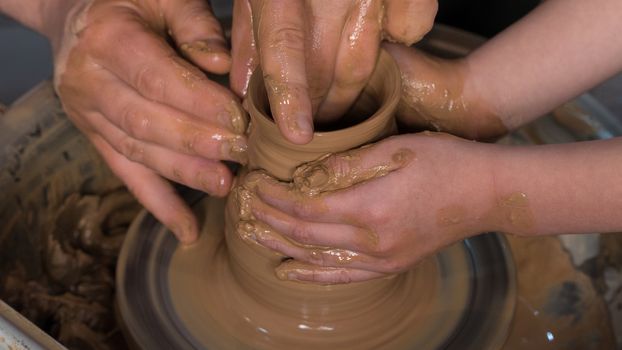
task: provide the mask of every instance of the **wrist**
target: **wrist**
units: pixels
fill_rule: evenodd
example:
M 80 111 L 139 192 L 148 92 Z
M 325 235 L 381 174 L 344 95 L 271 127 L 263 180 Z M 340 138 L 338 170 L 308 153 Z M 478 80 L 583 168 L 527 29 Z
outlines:
M 509 128 L 502 118 L 500 111 L 496 110 L 490 98 L 486 95 L 485 90 L 480 89 L 480 85 L 475 82 L 479 81 L 474 69 L 471 68 L 472 62 L 469 55 L 464 58 L 456 61 L 457 69 L 460 73 L 462 78 L 462 99 L 465 106 L 465 114 L 469 121 L 469 135 L 464 136 L 469 138 L 480 140 L 492 140 L 504 135 L 508 132 Z
M 401 72 L 402 82 L 402 93 L 396 116 L 403 126 L 410 131 L 430 130 L 446 132 L 451 134 L 470 139 L 483 140 L 493 139 L 506 133 L 507 129 L 486 102 L 484 98 L 470 81 L 471 75 L 469 59 L 445 59 L 428 55 L 415 49 L 403 47 L 396 45 L 385 45 L 386 49 L 390 52 L 397 62 Z
M 494 210 L 496 202 L 497 192 L 495 173 L 496 162 L 495 161 L 497 153 L 502 152 L 499 145 L 484 143 L 475 143 L 471 142 L 469 146 L 473 148 L 472 159 L 465 159 L 467 169 L 462 172 L 468 173 L 472 180 L 463 182 L 468 188 L 468 195 L 463 197 L 463 203 L 467 203 L 466 207 L 471 211 L 470 215 L 474 220 L 467 221 L 464 230 L 466 238 L 483 233 L 498 231 L 498 227 Z
M 542 174 L 532 173 L 539 167 L 533 163 L 532 154 L 525 152 L 526 148 L 496 145 L 490 156 L 490 162 L 492 178 L 490 189 L 489 207 L 483 221 L 489 231 L 520 235 L 531 235 L 535 232 L 536 224 L 535 209 L 532 205 L 535 189 L 533 185 L 538 177 L 541 182 L 546 173 Z
M 429 219 L 434 228 L 439 231 L 443 244 L 449 244 L 481 233 L 494 231 L 496 227 L 490 220 L 490 213 L 495 194 L 493 166 L 495 153 L 498 145 L 470 141 L 442 133 L 419 133 L 412 138 L 417 142 L 413 147 L 419 155 L 418 159 L 422 167 L 431 168 L 430 178 L 426 178 L 421 184 L 428 188 L 430 199 L 427 204 Z M 413 188 L 418 188 L 417 173 L 413 173 L 408 176 L 414 184 Z

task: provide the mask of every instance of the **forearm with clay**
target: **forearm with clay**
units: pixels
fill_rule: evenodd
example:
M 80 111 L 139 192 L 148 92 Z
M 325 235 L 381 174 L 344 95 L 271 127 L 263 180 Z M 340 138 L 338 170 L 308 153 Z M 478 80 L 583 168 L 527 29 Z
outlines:
M 548 0 L 525 17 L 463 59 L 443 59 L 427 55 L 414 49 L 389 44 L 385 46 L 397 61 L 402 72 L 403 94 L 398 111 L 398 119 L 413 130 L 429 129 L 451 133 L 465 138 L 483 140 L 492 139 L 529 122 L 594 86 L 622 69 L 622 42 L 617 37 L 619 30 L 619 15 L 622 11 L 622 2 L 615 0 L 600 0 L 588 2 L 580 0 Z

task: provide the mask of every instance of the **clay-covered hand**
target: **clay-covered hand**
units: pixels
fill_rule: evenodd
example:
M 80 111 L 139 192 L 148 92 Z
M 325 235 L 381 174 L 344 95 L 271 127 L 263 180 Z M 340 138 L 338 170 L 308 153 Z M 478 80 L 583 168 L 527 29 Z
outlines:
M 289 183 L 280 182 L 262 173 L 251 173 L 244 183 L 251 193 L 250 207 L 238 226 L 238 233 L 244 240 L 257 243 L 294 259 L 284 261 L 276 270 L 278 278 L 331 284 L 366 280 L 401 272 L 412 267 L 423 258 L 452 243 L 488 229 L 485 218 L 493 200 L 490 145 L 476 143 L 441 133 L 427 133 L 393 137 L 373 145 L 329 156 L 301 166 L 295 171 L 293 181 Z
M 431 28 L 438 6 L 436 0 L 353 0 L 345 1 L 323 0 L 235 0 L 232 39 L 233 64 L 231 74 L 231 86 L 241 97 L 245 94 L 250 76 L 257 64 L 261 66 L 273 115 L 283 135 L 290 141 L 300 144 L 309 142 L 312 138 L 313 120 L 320 123 L 327 122 L 343 115 L 365 86 L 376 64 L 381 40 L 385 39 L 410 45 L 423 37 Z
M 229 72 L 231 60 L 221 27 L 212 14 L 207 2 L 202 0 L 117 0 L 78 1 L 68 14 L 62 38 L 52 38 L 55 54 L 55 86 L 65 110 L 74 123 L 91 141 L 117 176 L 123 181 L 143 205 L 176 234 L 182 242 L 190 242 L 197 238 L 197 224 L 191 211 L 178 196 L 166 178 L 220 197 L 229 191 L 232 175 L 222 160 L 244 162 L 246 145 L 244 134 L 246 121 L 237 97 L 226 88 L 208 79 L 204 71 L 220 74 Z
M 432 130 L 445 132 L 471 139 L 484 140 L 493 139 L 506 133 L 507 129 L 500 118 L 496 116 L 479 95 L 474 87 L 469 85 L 466 80 L 469 74 L 468 61 L 464 59 L 445 59 L 426 54 L 416 49 L 388 43 L 383 45 L 398 63 L 402 76 L 402 95 L 397 113 L 398 120 L 407 127 L 413 130 Z

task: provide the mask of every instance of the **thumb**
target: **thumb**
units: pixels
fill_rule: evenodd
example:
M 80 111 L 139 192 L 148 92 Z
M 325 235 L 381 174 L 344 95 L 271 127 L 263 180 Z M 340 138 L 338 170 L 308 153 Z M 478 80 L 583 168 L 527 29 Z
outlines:
M 295 171 L 293 175 L 294 188 L 308 195 L 317 195 L 324 192 L 344 189 L 363 182 L 384 176 L 407 165 L 415 156 L 414 151 L 408 148 L 401 147 L 399 142 L 391 142 L 391 138 L 386 141 L 341 153 L 327 155 L 315 161 L 301 165 Z
M 213 14 L 209 2 L 202 0 L 190 0 L 188 1 L 169 1 L 163 9 L 163 15 L 172 36 L 183 55 L 199 67 L 209 72 L 217 74 L 226 74 L 231 68 L 231 56 L 220 24 Z

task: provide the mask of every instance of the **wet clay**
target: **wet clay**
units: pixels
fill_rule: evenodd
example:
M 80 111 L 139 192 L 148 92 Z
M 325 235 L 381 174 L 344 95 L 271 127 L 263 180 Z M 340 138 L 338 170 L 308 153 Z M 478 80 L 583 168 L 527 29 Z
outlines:
M 126 190 L 118 190 L 101 196 L 91 195 L 86 196 L 70 195 L 51 217 L 44 235 L 42 251 L 43 274 L 35 278 L 28 275 L 26 266 L 16 262 L 15 267 L 0 277 L 0 296 L 40 327 L 70 348 L 111 349 L 125 349 L 120 330 L 116 324 L 113 306 L 114 288 L 114 266 L 128 226 L 140 208 L 131 195 Z
M 396 124 L 392 117 L 399 100 L 399 76 L 395 64 L 389 55 L 384 52 L 380 56 L 379 63 L 370 80 L 369 84 L 358 99 L 353 109 L 367 109 L 371 106 L 379 106 L 375 111 L 374 115 L 355 125 L 341 130 L 315 133 L 312 141 L 305 145 L 299 145 L 293 144 L 283 138 L 270 117 L 269 105 L 263 82 L 260 78 L 251 79 L 249 86 L 247 105 L 252 121 L 249 134 L 249 145 L 248 154 L 249 158 L 248 169 L 252 170 L 263 169 L 278 179 L 287 181 L 291 180 L 296 166 L 313 161 L 327 154 L 341 152 L 384 138 L 396 132 Z M 260 77 L 260 71 L 254 75 Z
M 204 216 L 199 241 L 190 247 L 177 247 L 167 272 L 171 299 L 178 318 L 188 330 L 194 344 L 211 349 L 316 349 L 321 346 L 340 349 L 401 349 L 442 347 L 462 321 L 471 295 L 468 252 L 461 244 L 454 245 L 420 263 L 416 269 L 392 277 L 357 283 L 334 285 L 324 285 L 286 281 L 286 273 L 296 268 L 296 262 L 289 263 L 287 268 L 276 270 L 287 257 L 254 243 L 259 239 L 271 235 L 271 228 L 255 221 L 248 204 L 253 196 L 251 189 L 253 170 L 260 170 L 285 181 L 294 180 L 302 190 L 300 195 L 313 195 L 322 190 L 330 190 L 355 183 L 358 179 L 343 179 L 336 181 L 313 161 L 331 153 L 345 151 L 389 135 L 396 130 L 392 116 L 399 98 L 399 76 L 394 62 L 383 52 L 378 66 L 363 95 L 375 100 L 380 107 L 370 118 L 347 129 L 316 133 L 311 143 L 303 146 L 291 144 L 282 137 L 268 113 L 268 103 L 260 74 L 255 74 L 250 82 L 248 107 L 251 115 L 248 167 L 241 171 L 236 185 L 226 203 L 219 199 L 209 198 L 200 203 L 197 211 Z M 359 180 L 379 176 L 390 168 L 407 162 L 415 156 L 411 150 L 399 150 L 391 159 L 368 174 L 360 174 Z M 335 249 L 326 251 L 317 249 L 317 254 L 327 254 L 346 265 L 356 257 L 356 253 Z M 502 329 L 483 341 L 482 346 L 499 347 L 506 336 Z M 359 160 L 355 153 L 346 154 L 354 167 Z M 296 167 L 304 163 L 308 164 L 296 171 Z
M 493 224 L 500 232 L 510 233 L 520 235 L 524 235 L 531 232 L 535 226 L 535 219 L 529 203 L 529 199 L 527 194 L 520 191 L 499 195 L 491 210 L 484 215 L 483 219 Z
M 402 95 L 397 112 L 398 117 L 405 125 L 418 131 L 425 130 L 441 131 L 467 138 L 481 140 L 490 140 L 507 133 L 508 129 L 503 123 L 501 119 L 484 106 L 477 102 L 477 98 L 466 98 L 464 94 L 464 79 L 466 73 L 460 61 L 443 59 L 430 56 L 413 50 L 411 53 L 419 64 L 414 64 L 410 62 L 400 62 L 402 86 Z M 444 81 L 444 86 L 438 83 Z
M 315 196 L 323 192 L 334 191 L 347 188 L 362 182 L 381 177 L 408 164 L 415 156 L 415 152 L 409 149 L 401 149 L 394 153 L 391 158 L 380 164 L 372 166 L 362 166 L 361 160 L 359 154 L 362 149 L 366 149 L 369 147 L 363 147 L 360 149 L 344 153 L 327 155 L 317 160 L 302 165 L 297 168 L 293 175 L 293 187 L 300 193 L 310 196 Z M 340 166 L 333 166 L 334 162 Z

